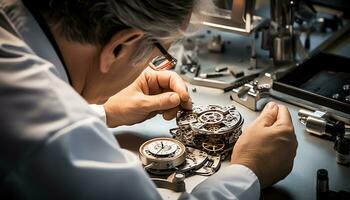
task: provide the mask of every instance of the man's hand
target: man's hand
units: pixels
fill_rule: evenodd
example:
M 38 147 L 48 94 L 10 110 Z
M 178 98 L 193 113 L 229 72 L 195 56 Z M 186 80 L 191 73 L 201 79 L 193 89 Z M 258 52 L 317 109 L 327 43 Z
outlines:
M 180 107 L 187 109 L 192 109 L 192 103 L 185 84 L 183 80 L 176 73 L 169 71 L 155 71 L 147 68 L 135 81 L 135 82 L 109 99 L 104 105 L 107 119 L 107 125 L 110 127 L 114 127 L 122 125 L 130 125 L 141 122 L 145 120 L 153 117 L 158 114 L 162 114 L 164 119 L 169 120 L 173 119 Z
M 264 188 L 271 185 L 284 178 L 290 173 L 293 167 L 293 162 L 296 154 L 297 142 L 289 112 L 285 106 L 280 105 L 270 102 L 264 109 L 260 115 L 243 133 L 238 140 L 234 147 L 231 159 L 231 164 L 241 164 L 251 169 L 257 176 L 260 182 L 261 188 Z

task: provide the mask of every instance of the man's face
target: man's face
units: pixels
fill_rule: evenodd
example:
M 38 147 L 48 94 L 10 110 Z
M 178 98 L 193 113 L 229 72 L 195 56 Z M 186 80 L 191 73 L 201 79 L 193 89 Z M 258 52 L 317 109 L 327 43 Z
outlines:
M 121 59 L 113 63 L 110 72 L 103 74 L 97 73 L 92 75 L 90 78 L 94 84 L 90 84 L 82 95 L 88 102 L 101 104 L 108 100 L 109 98 L 134 82 L 143 71 L 144 69 L 148 67 L 148 63 L 155 57 L 162 54 L 158 49 L 153 47 L 153 51 L 148 58 L 143 59 L 143 61 L 133 65 L 132 58 L 137 49 L 140 48 L 140 42 L 135 42 L 127 52 L 126 50 L 126 56 L 124 56 L 124 59 Z M 181 27 L 182 30 L 185 31 L 189 24 L 191 16 L 190 13 L 186 18 Z M 163 42 L 162 46 L 166 49 L 169 49 L 172 43 L 170 42 L 165 44 Z M 96 66 L 93 68 L 97 69 L 102 66 Z
M 92 68 L 91 72 L 85 84 L 86 86 L 81 94 L 89 103 L 93 103 L 102 104 L 108 100 L 112 96 L 128 86 L 138 78 L 145 68 L 147 68 L 149 63 L 153 58 L 163 54 L 157 49 L 152 46 L 153 50 L 148 56 L 148 58 L 144 58 L 142 62 L 135 64 L 132 59 L 137 49 L 142 48 L 140 46 L 141 40 L 128 45 L 128 49 L 122 52 L 123 56 L 119 59 L 112 63 L 110 69 L 107 73 L 101 73 L 99 69 L 101 69 L 101 62 L 97 62 Z M 185 32 L 190 20 L 191 14 L 189 14 L 182 26 L 181 30 L 182 28 Z M 172 42 L 165 43 L 160 44 L 166 49 L 170 48 Z
M 110 69 L 107 73 L 102 73 L 98 71 L 92 70 L 88 78 L 89 82 L 87 83 L 82 95 L 89 103 L 94 103 L 101 104 L 108 100 L 112 96 L 128 86 L 137 79 L 144 69 L 148 67 L 148 63 L 155 57 L 162 54 L 157 48 L 153 48 L 151 54 L 140 62 L 135 64 L 132 59 L 137 48 L 139 48 L 140 42 L 136 42 L 136 43 L 129 47 L 130 50 L 125 51 L 123 57 L 117 60 L 111 64 Z M 100 69 L 99 62 L 97 62 L 95 66 L 91 67 L 94 69 Z M 170 43 L 163 46 L 167 49 L 170 47 Z

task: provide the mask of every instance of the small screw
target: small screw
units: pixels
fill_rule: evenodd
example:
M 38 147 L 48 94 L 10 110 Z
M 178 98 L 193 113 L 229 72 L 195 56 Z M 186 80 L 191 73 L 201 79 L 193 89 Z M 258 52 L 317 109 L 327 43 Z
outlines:
M 332 95 L 332 98 L 335 99 L 339 99 L 339 96 L 341 96 L 337 93 L 336 93 Z
M 346 91 L 350 91 L 350 84 L 347 84 L 343 85 L 343 90 Z
M 186 176 L 182 173 L 176 173 L 174 178 L 174 182 L 179 182 L 184 181 L 185 177 Z
M 345 97 L 345 102 L 346 100 L 349 104 L 350 102 L 350 95 L 349 95 Z

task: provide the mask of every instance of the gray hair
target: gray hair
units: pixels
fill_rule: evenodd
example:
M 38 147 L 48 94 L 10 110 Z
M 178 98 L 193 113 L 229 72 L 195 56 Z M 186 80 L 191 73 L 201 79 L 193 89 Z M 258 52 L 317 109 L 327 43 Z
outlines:
M 98 0 L 40 0 L 40 9 L 46 18 L 54 25 L 58 25 L 62 33 L 68 40 L 77 41 L 83 43 L 97 44 L 102 45 L 107 43 L 116 32 L 126 28 L 135 28 L 144 31 L 144 36 L 141 41 L 139 49 L 135 50 L 134 62 L 139 62 L 148 57 L 147 55 L 152 51 L 153 47 L 152 43 L 155 39 L 161 42 L 172 42 L 180 38 L 185 35 L 184 26 L 187 18 L 191 16 L 192 11 L 197 11 L 196 7 L 200 0 Z
M 12 24 L 18 29 L 22 29 L 25 23 L 25 18 L 23 14 L 22 13 L 22 6 L 23 6 L 20 1 L 6 0 L 0 0 L 0 10 L 2 10 L 7 16 L 11 21 Z

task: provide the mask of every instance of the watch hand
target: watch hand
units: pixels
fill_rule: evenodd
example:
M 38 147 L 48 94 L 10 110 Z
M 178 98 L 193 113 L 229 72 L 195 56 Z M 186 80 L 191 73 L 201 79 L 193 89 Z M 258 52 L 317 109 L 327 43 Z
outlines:
M 159 154 L 163 149 L 163 143 L 161 141 L 161 149 L 156 153 Z

